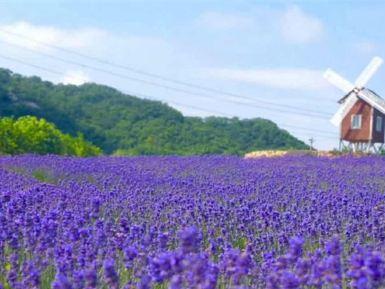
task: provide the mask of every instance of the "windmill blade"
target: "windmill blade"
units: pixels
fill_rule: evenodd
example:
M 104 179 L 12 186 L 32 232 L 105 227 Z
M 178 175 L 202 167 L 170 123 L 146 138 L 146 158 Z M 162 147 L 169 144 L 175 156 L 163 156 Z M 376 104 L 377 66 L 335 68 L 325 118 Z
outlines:
M 358 92 L 359 97 L 361 98 L 372 106 L 378 110 L 383 113 L 385 113 L 385 100 L 380 97 L 374 93 L 367 89 L 363 89 Z
M 358 98 L 355 93 L 352 93 L 345 101 L 339 108 L 338 110 L 333 116 L 330 121 L 334 126 L 338 127 L 345 116 L 350 110 L 356 102 L 357 102 Z
M 355 84 L 357 88 L 361 88 L 365 86 L 370 79 L 382 64 L 383 63 L 383 59 L 379 57 L 374 57 L 364 70 L 362 72 L 359 76 L 355 82 Z
M 335 72 L 331 69 L 327 69 L 324 74 L 324 78 L 326 79 L 332 84 L 343 91 L 343 92 L 347 93 L 351 92 L 354 88 L 354 85 L 350 82 Z

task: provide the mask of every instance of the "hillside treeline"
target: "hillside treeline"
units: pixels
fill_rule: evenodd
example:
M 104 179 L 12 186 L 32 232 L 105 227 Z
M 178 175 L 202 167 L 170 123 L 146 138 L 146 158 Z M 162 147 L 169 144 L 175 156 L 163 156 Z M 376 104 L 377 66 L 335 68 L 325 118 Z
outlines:
M 99 147 L 107 154 L 113 153 L 134 155 L 143 154 L 243 154 L 250 151 L 262 149 L 286 149 L 290 148 L 301 149 L 306 148 L 305 144 L 294 137 L 271 121 L 259 118 L 244 120 L 234 118 L 210 117 L 206 118 L 194 117 L 185 117 L 178 111 L 161 102 L 142 99 L 122 93 L 110 87 L 91 83 L 79 86 L 56 84 L 44 81 L 37 77 L 24 77 L 5 69 L 0 69 L 0 116 L 7 116 L 18 117 L 28 115 L 33 115 L 53 123 L 63 132 L 72 135 L 83 134 L 84 138 Z

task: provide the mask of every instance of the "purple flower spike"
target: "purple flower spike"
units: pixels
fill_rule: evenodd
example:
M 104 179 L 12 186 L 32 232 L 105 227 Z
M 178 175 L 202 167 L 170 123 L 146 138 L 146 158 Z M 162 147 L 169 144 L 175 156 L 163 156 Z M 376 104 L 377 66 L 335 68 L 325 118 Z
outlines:
M 73 287 L 67 278 L 64 274 L 59 273 L 59 274 L 56 275 L 56 278 L 53 284 L 53 289 L 73 289 Z
M 326 249 L 327 254 L 332 255 L 337 255 L 341 254 L 341 244 L 339 238 L 336 236 L 331 239 L 331 240 L 327 242 L 325 246 L 325 251 Z
M 117 289 L 119 286 L 119 278 L 115 270 L 115 264 L 113 260 L 109 259 L 104 262 L 104 274 L 107 285 L 108 284 L 110 289 Z
M 300 237 L 294 237 L 289 240 L 289 254 L 291 258 L 296 259 L 302 256 L 303 250 L 304 239 Z
M 96 289 L 97 287 L 97 274 L 95 270 L 91 269 L 92 270 L 87 270 L 84 274 L 84 276 L 86 284 L 86 288 L 89 289 Z
M 201 240 L 202 239 L 201 235 L 199 231 L 196 227 L 192 226 L 185 229 L 179 233 L 180 247 L 184 253 L 196 252 L 199 249 Z

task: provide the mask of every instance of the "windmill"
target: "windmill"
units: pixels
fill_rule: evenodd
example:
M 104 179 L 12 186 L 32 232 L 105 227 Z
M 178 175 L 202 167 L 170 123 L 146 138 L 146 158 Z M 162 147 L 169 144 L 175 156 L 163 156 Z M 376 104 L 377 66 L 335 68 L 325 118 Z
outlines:
M 323 76 L 332 84 L 344 92 L 346 94 L 338 101 L 340 107 L 331 119 L 331 123 L 340 128 L 340 149 L 346 149 L 354 151 L 371 152 L 379 152 L 382 148 L 384 144 L 385 100 L 369 89 L 365 87 L 368 82 L 384 61 L 379 57 L 374 57 L 365 69 L 361 73 L 353 84 L 329 68 Z

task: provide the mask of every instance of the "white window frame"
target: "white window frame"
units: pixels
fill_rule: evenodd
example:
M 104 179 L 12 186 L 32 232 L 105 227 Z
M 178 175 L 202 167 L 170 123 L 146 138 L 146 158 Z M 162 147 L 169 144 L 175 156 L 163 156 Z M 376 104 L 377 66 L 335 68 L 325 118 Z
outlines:
M 376 119 L 376 132 L 382 132 L 383 123 L 383 119 L 382 116 L 377 116 Z
M 354 129 L 361 129 L 362 127 L 362 115 L 360 114 L 353 114 L 351 117 L 351 128 Z M 358 123 L 356 125 L 356 118 Z

